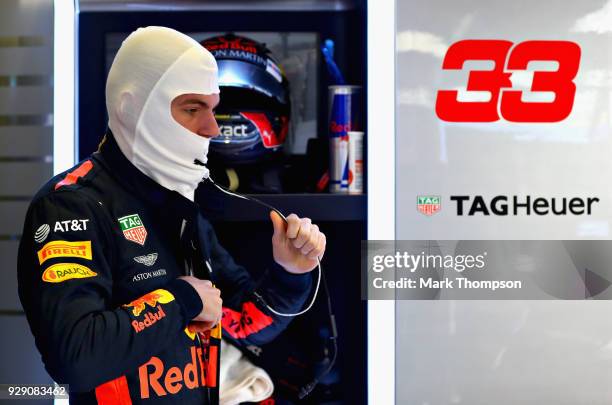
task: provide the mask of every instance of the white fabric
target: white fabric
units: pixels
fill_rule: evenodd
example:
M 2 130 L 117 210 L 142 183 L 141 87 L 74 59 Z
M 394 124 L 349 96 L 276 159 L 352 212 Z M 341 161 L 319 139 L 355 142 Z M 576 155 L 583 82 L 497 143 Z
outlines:
M 109 127 L 113 132 L 121 151 L 139 170 L 166 188 L 177 191 L 190 200 L 194 199 L 194 192 L 202 178 L 208 177 L 208 168 L 194 164 L 195 158 L 206 164 L 209 140 L 188 130 L 175 121 L 171 114 L 170 106 L 173 99 L 180 95 L 189 93 L 209 95 L 219 93 L 216 62 L 212 54 L 190 37 L 171 29 L 163 27 L 146 27 L 137 30 L 128 36 L 120 48 L 110 69 L 106 87 L 106 99 L 109 118 Z
M 222 340 L 221 345 L 220 384 L 220 405 L 232 405 L 239 404 L 243 402 L 259 402 L 271 396 L 274 389 L 273 383 L 266 371 L 254 365 L 243 355 L 241 351 L 226 341 Z

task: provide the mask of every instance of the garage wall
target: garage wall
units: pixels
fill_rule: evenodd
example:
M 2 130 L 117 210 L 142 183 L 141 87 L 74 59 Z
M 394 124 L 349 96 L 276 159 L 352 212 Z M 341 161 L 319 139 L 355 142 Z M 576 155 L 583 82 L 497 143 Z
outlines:
M 586 263 L 607 253 L 598 243 L 587 244 L 592 250 L 578 259 L 570 243 L 543 250 L 541 241 L 564 241 L 610 240 L 612 235 L 612 161 L 609 154 L 612 149 L 612 2 L 608 0 L 585 0 L 580 2 L 479 0 L 401 0 L 396 2 L 397 96 L 396 125 L 396 239 L 426 241 L 485 240 L 522 241 L 520 260 L 506 260 L 500 277 L 490 259 L 481 275 L 462 273 L 465 278 L 498 277 L 507 281 L 528 274 L 547 292 L 552 284 L 540 276 L 550 270 L 557 280 L 565 279 L 564 268 L 554 261 L 568 259 L 574 271 L 602 271 L 609 266 Z M 483 300 L 472 290 L 471 300 L 444 300 L 452 290 L 441 289 L 438 301 L 396 301 L 396 398 L 398 404 L 540 405 L 612 404 L 612 300 L 553 300 L 559 293 L 550 293 L 550 300 Z M 597 197 L 601 202 L 591 215 L 502 215 L 460 214 L 451 196 L 481 196 L 488 202 L 495 196 L 556 198 Z M 546 123 L 544 113 L 516 119 L 515 111 L 526 112 L 535 105 L 552 106 L 536 79 L 547 69 L 550 73 L 567 65 L 580 63 L 574 80 L 575 92 L 567 117 Z M 564 61 L 554 62 L 542 50 L 534 50 L 524 70 L 511 63 L 513 52 L 533 45 L 546 40 L 545 47 L 570 42 L 581 49 L 578 61 L 575 54 Z M 513 80 L 501 93 L 475 91 L 474 72 L 491 70 L 493 65 Z M 473 55 L 472 50 L 484 51 L 483 43 L 463 40 L 494 40 L 512 46 L 507 55 L 502 52 L 498 63 Z M 440 212 L 428 217 L 416 209 L 417 196 L 440 196 Z M 520 91 L 522 108 L 503 107 L 505 94 Z M 440 102 L 440 91 L 457 91 L 457 104 Z M 451 65 L 458 49 L 466 49 L 461 71 Z M 491 116 L 485 117 L 478 106 L 493 105 Z M 578 282 L 572 290 L 586 290 Z M 558 92 L 554 102 L 563 102 Z
M 16 266 L 17 250 L 26 210 L 30 200 L 37 190 L 52 174 L 53 94 L 53 0 L 1 0 L 0 5 L 0 328 L 3 332 L 0 336 L 0 383 L 50 383 L 51 379 L 44 370 L 30 332 L 17 295 Z

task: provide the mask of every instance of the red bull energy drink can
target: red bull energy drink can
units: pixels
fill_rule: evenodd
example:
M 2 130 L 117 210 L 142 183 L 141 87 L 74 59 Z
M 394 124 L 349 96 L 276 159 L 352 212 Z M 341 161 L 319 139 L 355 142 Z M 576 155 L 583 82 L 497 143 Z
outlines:
M 349 131 L 348 155 L 349 165 L 349 177 L 348 194 L 363 194 L 363 179 L 364 175 L 363 154 L 364 132 L 360 131 Z
M 362 129 L 361 124 L 361 96 L 362 90 L 361 86 L 343 85 L 329 86 L 329 131 L 330 153 L 329 182 L 329 191 L 332 193 L 348 193 L 349 189 L 349 131 L 359 131 Z

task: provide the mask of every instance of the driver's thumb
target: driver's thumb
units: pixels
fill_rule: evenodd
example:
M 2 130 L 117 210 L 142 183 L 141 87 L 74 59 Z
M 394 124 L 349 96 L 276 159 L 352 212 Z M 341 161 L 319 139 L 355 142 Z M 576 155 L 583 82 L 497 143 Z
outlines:
M 279 214 L 274 211 L 270 211 L 270 218 L 272 222 L 274 235 L 273 233 L 273 238 L 278 239 L 280 239 L 285 236 L 286 230 L 286 226 L 285 222 Z

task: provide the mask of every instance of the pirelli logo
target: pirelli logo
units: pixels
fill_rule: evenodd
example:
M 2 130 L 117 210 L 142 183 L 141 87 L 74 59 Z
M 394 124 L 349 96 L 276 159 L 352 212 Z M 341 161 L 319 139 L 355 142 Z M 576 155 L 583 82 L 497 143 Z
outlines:
M 38 251 L 38 255 L 39 263 L 42 264 L 48 259 L 57 258 L 74 257 L 88 260 L 92 260 L 92 256 L 91 241 L 79 241 L 75 242 L 61 241 L 51 241 L 44 245 L 43 248 Z

